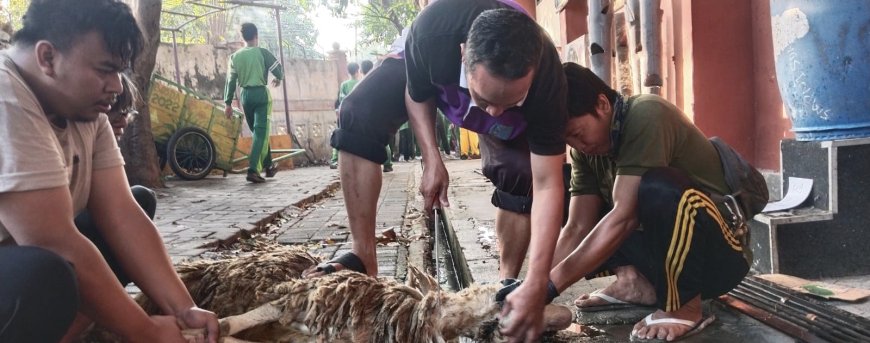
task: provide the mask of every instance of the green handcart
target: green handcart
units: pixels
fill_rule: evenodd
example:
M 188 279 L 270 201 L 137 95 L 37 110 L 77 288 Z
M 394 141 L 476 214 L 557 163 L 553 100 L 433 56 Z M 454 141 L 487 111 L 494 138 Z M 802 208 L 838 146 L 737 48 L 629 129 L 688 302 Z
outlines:
M 151 78 L 147 101 L 150 109 L 152 131 L 161 161 L 161 167 L 167 164 L 174 173 L 182 179 L 191 180 L 201 179 L 210 174 L 214 168 L 222 170 L 225 177 L 228 172 L 239 173 L 246 171 L 245 166 L 234 170 L 234 165 L 248 159 L 248 153 L 238 150 L 238 140 L 243 126 L 243 113 L 236 110 L 231 118 L 227 118 L 224 113 L 224 105 L 159 75 L 155 74 Z M 272 149 L 272 153 L 280 155 L 272 160 L 278 162 L 304 153 L 305 149 Z

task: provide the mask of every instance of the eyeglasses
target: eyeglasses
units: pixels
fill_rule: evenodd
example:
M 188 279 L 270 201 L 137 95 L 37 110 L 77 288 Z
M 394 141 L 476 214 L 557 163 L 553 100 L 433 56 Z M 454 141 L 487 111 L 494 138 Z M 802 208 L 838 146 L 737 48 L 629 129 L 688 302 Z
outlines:
M 125 118 L 130 117 L 134 117 L 140 113 L 136 110 L 130 109 L 126 110 L 123 110 L 118 112 L 120 116 L 124 117 Z
M 138 114 L 139 112 L 135 110 L 131 109 L 126 109 L 124 110 L 120 110 L 114 111 L 116 110 L 109 111 L 108 115 L 110 122 L 117 122 L 122 120 L 128 122 L 132 121 Z

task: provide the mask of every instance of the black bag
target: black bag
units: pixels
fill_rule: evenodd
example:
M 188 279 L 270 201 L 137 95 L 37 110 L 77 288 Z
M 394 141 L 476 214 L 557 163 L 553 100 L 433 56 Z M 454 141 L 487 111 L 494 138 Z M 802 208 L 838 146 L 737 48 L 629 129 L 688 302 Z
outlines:
M 726 194 L 726 203 L 736 201 L 741 212 L 733 215 L 741 216 L 743 220 L 748 220 L 763 210 L 769 199 L 769 194 L 766 182 L 761 173 L 730 146 L 723 141 L 718 137 L 714 137 L 709 140 L 719 153 L 720 160 L 722 164 L 725 181 L 727 185 L 731 190 L 731 194 Z M 730 196 L 734 200 L 729 200 Z
M 709 139 L 718 152 L 722 166 L 725 181 L 732 194 L 724 194 L 721 201 L 731 215 L 729 226 L 733 234 L 741 243 L 743 256 L 749 265 L 753 264 L 754 260 L 752 252 L 749 247 L 750 235 L 747 221 L 752 219 L 755 215 L 761 212 L 768 202 L 769 194 L 765 179 L 757 169 L 748 162 L 730 146 L 717 137 Z

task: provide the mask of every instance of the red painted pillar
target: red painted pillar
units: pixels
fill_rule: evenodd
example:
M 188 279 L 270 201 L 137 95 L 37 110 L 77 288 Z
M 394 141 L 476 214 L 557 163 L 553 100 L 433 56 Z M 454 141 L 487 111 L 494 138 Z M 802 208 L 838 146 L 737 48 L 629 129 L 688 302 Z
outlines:
M 708 136 L 720 136 L 748 160 L 755 161 L 755 130 L 756 116 L 754 103 L 756 98 L 753 85 L 753 75 L 754 63 L 751 1 L 719 1 L 695 0 L 691 3 L 693 58 L 694 123 Z
M 770 5 L 770 1 L 752 1 L 752 23 L 754 35 L 753 40 L 755 65 L 753 74 L 754 78 L 756 123 L 754 135 L 756 139 L 755 156 L 755 164 L 757 168 L 779 171 L 780 167 L 780 144 L 781 140 L 795 137 L 791 131 L 791 123 L 784 111 L 783 103 L 778 86 L 777 81 L 773 51 Z

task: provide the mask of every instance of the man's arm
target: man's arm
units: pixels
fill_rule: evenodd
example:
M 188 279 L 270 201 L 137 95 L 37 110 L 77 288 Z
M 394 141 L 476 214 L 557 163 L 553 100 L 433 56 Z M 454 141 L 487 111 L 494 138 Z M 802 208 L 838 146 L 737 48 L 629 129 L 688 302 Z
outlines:
M 167 341 L 183 341 L 174 320 L 163 320 L 169 318 L 149 317 L 143 311 L 122 288 L 95 246 L 76 229 L 73 222 L 72 203 L 68 188 L 63 186 L 52 188 L 32 191 L 0 193 L 0 222 L 2 222 L 19 245 L 40 247 L 58 254 L 73 265 L 78 282 L 83 313 L 130 341 L 146 342 Z
M 553 256 L 553 267 L 571 254 L 574 250 L 591 231 L 599 221 L 602 207 L 604 203 L 600 195 L 595 194 L 583 194 L 570 197 L 568 219 L 566 224 L 560 233 Z
M 199 310 L 176 273 L 156 227 L 136 202 L 132 195 L 122 166 L 94 170 L 88 208 L 96 225 L 113 251 L 124 253 L 116 255 L 124 269 L 133 280 L 161 309 L 165 314 L 176 316 L 188 327 L 209 329 L 209 338 L 216 338 L 218 334 L 217 320 L 214 314 Z
M 265 53 L 265 64 L 267 69 L 274 77 L 273 86 L 277 86 L 284 77 L 283 67 L 275 56 L 269 51 L 264 49 Z
M 442 206 L 449 206 L 447 195 L 448 184 L 449 180 L 447 172 L 440 155 L 436 141 L 435 132 L 435 101 L 434 97 L 420 103 L 416 102 L 405 89 L 405 101 L 410 123 L 423 156 L 424 170 L 420 188 L 422 194 L 424 198 L 424 209 L 428 212 L 437 200 Z
M 534 199 L 531 212 L 531 236 L 529 256 L 529 268 L 522 285 L 507 297 L 502 313 L 511 317 L 510 323 L 501 331 L 506 335 L 514 337 L 524 335 L 527 342 L 537 338 L 543 330 L 543 310 L 546 303 L 550 268 L 552 263 L 553 251 L 559 232 L 562 216 L 564 187 L 562 173 L 562 164 L 565 159 L 565 155 L 539 155 L 531 153 L 531 162 L 533 179 Z
M 553 256 L 553 250 L 559 233 L 564 205 L 564 188 L 562 170 L 562 166 L 565 159 L 565 155 L 538 155 L 531 152 L 531 162 L 533 179 L 534 199 L 531 211 L 531 236 L 529 262 L 529 270 L 524 282 L 546 284 L 549 279 L 549 272 Z
M 232 57 L 231 56 L 228 65 L 228 74 L 224 92 L 225 114 L 228 118 L 232 116 L 232 102 L 235 95 L 236 87 L 237 85 L 238 75 L 233 65 Z
M 639 225 L 636 213 L 638 188 L 641 180 L 641 176 L 618 175 L 615 180 L 613 193 L 614 201 L 614 207 L 595 227 L 592 231 L 571 254 L 551 271 L 550 277 L 558 290 L 562 291 L 592 271 L 603 263 L 620 247 L 623 242 Z

